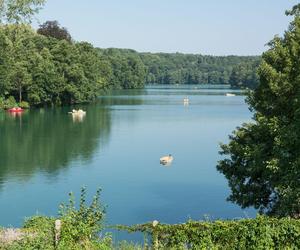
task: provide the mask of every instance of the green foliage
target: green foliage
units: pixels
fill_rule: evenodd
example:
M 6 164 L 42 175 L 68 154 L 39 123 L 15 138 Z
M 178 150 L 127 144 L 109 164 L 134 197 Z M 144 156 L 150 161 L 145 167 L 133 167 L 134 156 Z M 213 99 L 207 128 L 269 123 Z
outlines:
M 38 13 L 41 8 L 44 4 L 46 0 L 1 0 L 0 3 L 0 23 L 4 22 L 5 21 L 9 23 L 30 23 L 34 14 Z
M 259 64 L 260 61 L 256 60 L 252 61 L 249 61 L 240 63 L 237 65 L 233 67 L 231 74 L 229 78 L 229 83 L 232 87 L 237 88 L 244 88 L 255 89 L 258 84 L 258 76 L 257 71 Z
M 154 54 L 150 53 L 141 53 L 141 58 L 147 69 L 146 83 L 167 84 L 230 84 L 234 87 L 244 87 L 255 88 L 257 81 L 256 72 L 260 58 L 255 56 L 252 57 L 248 56 L 209 56 L 177 53 L 173 54 L 161 53 Z
M 46 22 L 40 25 L 37 31 L 37 33 L 48 37 L 52 37 L 57 39 L 60 40 L 65 40 L 69 42 L 71 42 L 72 38 L 67 29 L 63 27 L 60 27 L 58 21 L 46 21 Z
M 24 109 L 29 109 L 30 107 L 29 103 L 24 101 L 23 101 L 19 103 L 19 107 L 23 108 Z
M 149 233 L 153 238 L 157 238 L 159 249 L 226 249 L 230 250 L 235 249 L 239 250 L 243 249 L 247 250 L 266 249 L 300 249 L 300 221 L 298 220 L 287 218 L 280 219 L 264 217 L 259 216 L 255 219 L 247 219 L 227 221 L 218 220 L 214 222 L 205 222 L 189 221 L 184 224 L 171 225 L 163 224 L 159 224 L 153 227 L 152 223 L 129 227 L 119 226 L 118 228 L 122 230 L 126 230 L 130 232 L 142 232 Z
M 99 201 L 100 195 L 100 188 L 96 193 L 90 206 L 86 206 L 86 189 L 82 187 L 81 192 L 79 208 L 80 209 L 76 209 L 74 197 L 72 193 L 69 194 L 69 204 L 62 204 L 60 208 L 60 216 L 62 223 L 62 230 L 60 244 L 64 244 L 64 242 L 77 244 L 81 242 L 86 242 L 90 240 L 99 238 L 97 234 L 102 228 L 102 223 L 104 215 L 104 210 L 101 206 Z
M 35 216 L 26 220 L 22 229 L 26 236 L 21 238 L 23 240 L 15 241 L 4 247 L 4 249 L 11 250 L 22 250 L 26 249 L 30 250 L 35 249 L 43 249 L 47 250 L 54 249 L 54 223 L 55 219 L 50 217 L 42 216 Z
M 18 106 L 16 101 L 14 97 L 13 96 L 9 96 L 9 98 L 5 100 L 3 98 L 3 107 L 4 109 L 8 109 Z
M 35 33 L 29 26 L 23 25 L 5 25 L 0 27 L 0 86 L 1 94 L 5 99 L 9 96 L 13 96 L 20 102 L 23 100 L 35 106 L 40 105 L 67 104 L 89 102 L 95 100 L 103 88 L 106 81 L 101 72 L 101 59 L 99 58 L 97 50 L 87 43 L 71 43 L 64 40 L 58 40 L 51 37 L 46 37 Z
M 0 97 L 0 112 L 2 108 L 3 109 L 4 109 L 5 101 L 3 97 Z
M 103 250 L 108 249 L 112 249 L 112 241 L 110 235 L 100 238 L 98 234 L 102 229 L 102 224 L 104 213 L 104 211 L 100 204 L 99 195 L 100 197 L 100 190 L 98 190 L 92 201 L 91 205 L 86 205 L 86 189 L 82 187 L 79 207 L 76 208 L 73 194 L 70 192 L 70 199 L 68 204 L 62 204 L 60 208 L 60 215 L 59 219 L 61 220 L 61 231 L 58 244 L 55 243 L 55 220 L 58 219 L 44 216 L 35 216 L 26 220 L 22 230 L 27 235 L 20 240 L 6 245 L 4 249 L 12 250 L 25 249 L 47 249 L 52 250 L 56 249 L 61 250 L 70 249 L 74 250 L 89 249 L 99 249 Z
M 109 76 L 109 82 L 111 86 L 108 88 L 121 89 L 127 89 L 140 88 L 144 87 L 145 80 L 146 74 L 146 68 L 141 59 L 140 54 L 133 50 L 121 49 L 117 49 L 112 48 L 104 50 L 102 49 L 98 49 L 99 54 L 105 64 L 103 66 L 112 68 L 105 70 Z
M 283 38 L 276 37 L 269 43 L 270 49 L 263 54 L 259 72 L 260 83 L 254 92 L 249 95 L 248 102 L 252 111 L 254 111 L 254 123 L 245 124 L 239 128 L 231 135 L 229 144 L 221 146 L 221 155 L 230 156 L 219 162 L 217 168 L 227 178 L 232 192 L 228 199 L 244 207 L 254 206 L 262 212 L 278 216 L 288 216 L 299 218 L 300 214 L 300 113 L 299 105 L 300 91 L 300 69 L 299 65 L 300 51 L 300 18 L 299 13 L 295 7 L 292 12 L 295 13 L 294 19 L 290 25 Z

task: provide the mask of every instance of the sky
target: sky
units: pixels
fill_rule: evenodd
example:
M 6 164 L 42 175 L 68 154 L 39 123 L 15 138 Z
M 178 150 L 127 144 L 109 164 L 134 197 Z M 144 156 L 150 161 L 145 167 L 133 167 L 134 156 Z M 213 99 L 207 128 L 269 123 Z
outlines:
M 34 27 L 38 28 L 38 23 L 42 23 L 48 20 L 57 20 L 62 26 L 66 27 L 76 41 L 87 41 L 98 47 L 105 48 L 111 47 L 132 49 L 142 52 L 176 52 L 212 55 L 259 55 L 267 49 L 266 43 L 277 34 L 282 36 L 292 18 L 284 15 L 285 11 L 300 2 L 295 0 L 85 0 L 49 0 L 37 16 L 38 22 L 34 22 Z

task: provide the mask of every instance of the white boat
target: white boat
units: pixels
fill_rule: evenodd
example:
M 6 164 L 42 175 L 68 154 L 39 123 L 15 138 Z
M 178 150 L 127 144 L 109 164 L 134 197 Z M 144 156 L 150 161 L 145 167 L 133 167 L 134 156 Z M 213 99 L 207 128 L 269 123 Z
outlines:
M 164 156 L 160 158 L 160 163 L 164 165 L 171 164 L 173 160 L 173 157 L 170 153 L 168 156 Z
M 81 116 L 86 114 L 86 111 L 80 110 L 82 109 L 77 110 L 73 109 L 70 113 L 69 111 L 69 114 L 76 115 L 81 115 Z
M 226 96 L 230 97 L 235 96 L 237 96 L 235 94 L 231 93 L 226 93 Z
M 71 112 L 68 113 L 72 115 L 73 122 L 82 122 L 86 115 L 86 111 L 80 110 L 82 109 L 76 110 L 73 109 Z
M 189 103 L 189 99 L 187 97 L 183 99 L 183 101 L 184 105 L 188 105 Z

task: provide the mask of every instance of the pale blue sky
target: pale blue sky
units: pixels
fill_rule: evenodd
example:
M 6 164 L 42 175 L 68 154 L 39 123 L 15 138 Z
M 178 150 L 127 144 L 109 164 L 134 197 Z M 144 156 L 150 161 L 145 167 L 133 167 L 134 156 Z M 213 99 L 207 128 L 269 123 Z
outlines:
M 88 41 L 98 47 L 107 48 L 107 47 L 130 48 L 138 51 L 198 53 L 216 55 L 259 55 L 266 49 L 265 44 L 276 34 L 282 35 L 288 25 L 290 18 L 284 15 L 285 10 L 300 2 L 295 0 L 85 0 L 48 0 L 47 4 L 37 17 L 41 23 L 47 20 L 58 20 L 61 25 L 67 27 L 74 39 L 80 41 Z

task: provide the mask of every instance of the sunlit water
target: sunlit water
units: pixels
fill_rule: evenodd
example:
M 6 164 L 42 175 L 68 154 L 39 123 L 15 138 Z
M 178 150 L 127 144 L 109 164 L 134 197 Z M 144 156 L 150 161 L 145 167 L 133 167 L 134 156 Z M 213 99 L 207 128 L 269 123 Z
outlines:
M 222 88 L 180 87 L 149 87 L 144 90 L 119 91 L 102 97 L 95 104 L 76 106 L 87 111 L 87 115 L 82 120 L 73 118 L 68 113 L 73 107 L 56 108 L 29 110 L 21 116 L 15 116 L 0 111 L 0 226 L 20 226 L 24 218 L 35 214 L 56 215 L 60 203 L 67 200 L 69 190 L 78 195 L 81 186 L 86 186 L 90 198 L 99 186 L 103 189 L 101 198 L 107 209 L 106 224 L 133 224 L 156 220 L 168 223 L 176 223 L 183 222 L 190 218 L 199 220 L 208 215 L 211 219 L 250 217 L 256 215 L 254 210 L 242 210 L 237 206 L 226 201 L 229 191 L 226 180 L 216 169 L 217 161 L 222 158 L 218 154 L 220 142 L 228 142 L 228 136 L 236 127 L 252 118 L 242 95 L 225 96 L 236 91 Z M 159 157 L 172 153 L 174 160 L 171 166 L 159 165 Z M 189 97 L 189 105 L 183 105 L 184 97 Z

